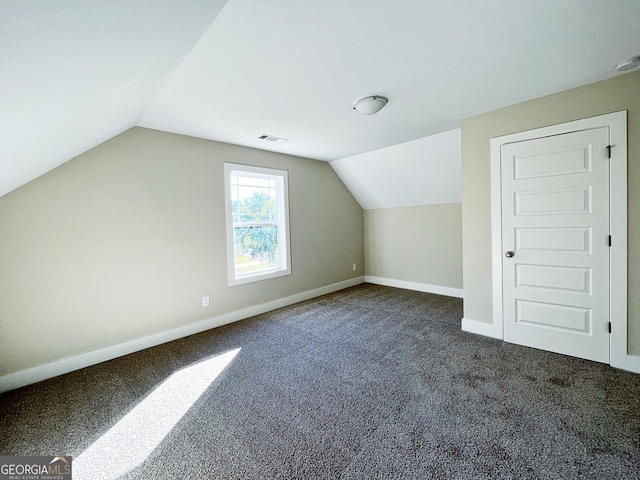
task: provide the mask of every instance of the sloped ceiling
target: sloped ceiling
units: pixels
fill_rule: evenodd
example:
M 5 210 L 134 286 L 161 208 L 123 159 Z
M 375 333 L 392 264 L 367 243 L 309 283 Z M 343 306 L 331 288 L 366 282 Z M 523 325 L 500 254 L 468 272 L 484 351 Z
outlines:
M 329 161 L 355 155 L 458 128 L 460 118 L 618 75 L 612 65 L 640 52 L 640 2 L 636 0 L 493 0 L 489 1 L 443 0 L 304 2 L 297 0 L 215 0 L 110 0 L 105 2 L 6 0 L 0 3 L 0 196 L 116 134 L 135 125 Z M 351 110 L 355 98 L 374 93 L 387 95 L 391 101 L 380 113 L 368 117 Z M 258 140 L 263 133 L 290 139 L 283 145 Z
M 374 209 L 461 202 L 461 133 L 460 128 L 392 146 L 332 161 L 331 165 L 359 203 L 363 209 Z
M 0 195 L 5 194 L 93 147 L 135 125 L 157 95 L 167 80 L 213 22 L 226 2 L 219 0 L 117 0 L 99 1 L 71 0 L 1 0 L 0 5 Z

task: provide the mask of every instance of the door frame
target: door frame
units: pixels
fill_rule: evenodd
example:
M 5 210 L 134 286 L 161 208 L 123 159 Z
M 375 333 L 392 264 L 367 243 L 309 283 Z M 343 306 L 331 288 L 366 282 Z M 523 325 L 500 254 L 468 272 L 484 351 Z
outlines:
M 615 367 L 640 373 L 640 357 L 629 356 L 627 346 L 628 319 L 627 314 L 627 111 L 612 113 L 492 138 L 490 144 L 492 266 L 493 322 L 491 329 L 485 331 L 487 335 L 503 340 L 502 216 L 501 209 L 501 147 L 506 144 L 567 133 L 609 126 L 611 151 L 610 168 L 610 233 L 612 237 L 612 245 L 610 249 L 610 306 L 609 317 L 612 324 L 612 331 L 610 337 L 610 365 Z

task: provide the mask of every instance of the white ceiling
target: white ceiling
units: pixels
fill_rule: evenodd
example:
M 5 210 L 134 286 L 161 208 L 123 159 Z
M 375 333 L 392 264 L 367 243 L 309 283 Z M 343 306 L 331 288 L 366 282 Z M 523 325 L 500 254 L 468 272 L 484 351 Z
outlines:
M 109 0 L 99 1 L 73 0 L 0 0 L 0 196 L 5 194 L 93 147 L 135 125 L 171 75 L 215 19 L 225 2 L 221 0 Z
M 331 165 L 363 209 L 374 209 L 461 202 L 461 129 L 456 129 L 392 146 L 332 161 Z
M 617 75 L 612 65 L 640 52 L 640 0 L 404 0 L 352 0 L 313 2 L 294 0 L 227 0 L 156 0 L 112 0 L 101 2 L 74 0 L 2 0 L 0 8 L 0 196 L 91 147 L 135 125 L 324 160 L 335 160 L 457 128 L 461 118 Z M 391 102 L 377 115 L 362 116 L 350 108 L 357 97 L 375 93 L 387 95 Z M 284 145 L 257 140 L 263 133 L 291 139 Z

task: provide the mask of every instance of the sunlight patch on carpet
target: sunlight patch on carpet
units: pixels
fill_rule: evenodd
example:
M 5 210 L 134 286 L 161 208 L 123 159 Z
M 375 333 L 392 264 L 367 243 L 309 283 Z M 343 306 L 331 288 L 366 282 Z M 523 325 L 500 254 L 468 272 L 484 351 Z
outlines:
M 240 351 L 239 348 L 194 364 L 177 371 L 168 378 L 94 443 L 73 461 L 74 480 L 106 480 L 115 479 L 141 465 L 187 412 L 223 370 L 227 367 Z

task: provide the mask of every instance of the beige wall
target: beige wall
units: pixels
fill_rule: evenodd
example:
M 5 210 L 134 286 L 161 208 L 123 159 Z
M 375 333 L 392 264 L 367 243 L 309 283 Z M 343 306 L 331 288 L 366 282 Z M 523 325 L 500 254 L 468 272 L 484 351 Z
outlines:
M 193 323 L 226 312 L 266 302 L 363 275 L 362 269 L 353 273 L 352 264 L 364 265 L 363 211 L 327 163 L 138 128 L 133 128 L 0 199 L 0 376 L 45 363 Z M 227 287 L 223 165 L 225 161 L 289 170 L 292 275 L 234 287 Z M 202 295 L 211 295 L 211 306 L 203 309 L 200 304 Z
M 467 119 L 462 121 L 462 171 L 463 267 L 465 295 L 464 318 L 490 323 L 492 319 L 491 230 L 490 203 L 490 138 L 508 134 L 628 109 L 628 191 L 629 243 L 628 259 L 629 327 L 629 354 L 640 355 L 640 263 L 640 72 L 635 72 L 604 81 L 515 105 Z
M 462 215 L 460 203 L 443 204 L 364 210 L 366 274 L 385 278 L 462 289 Z

